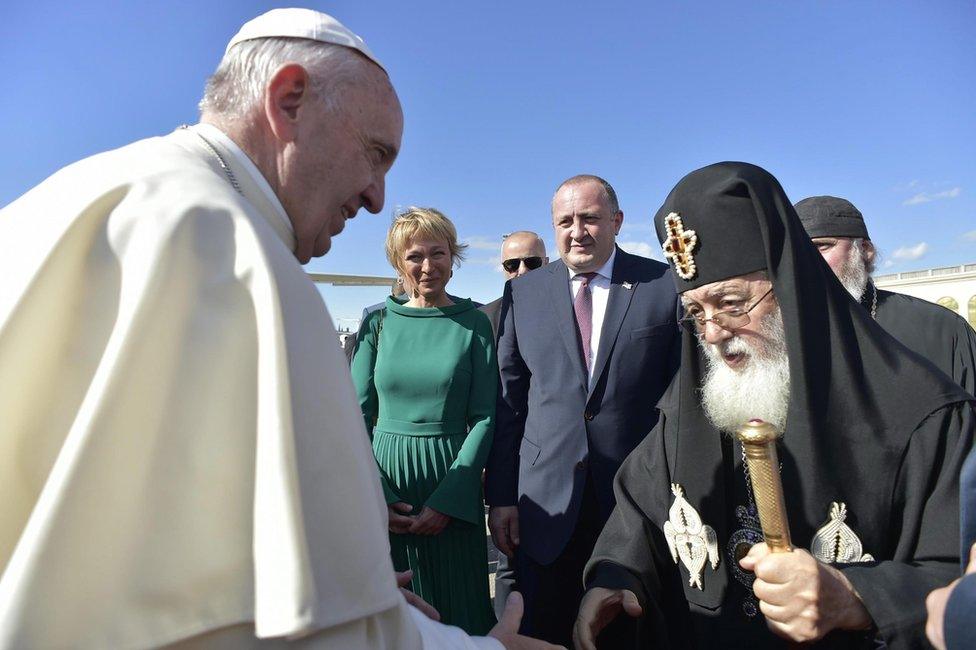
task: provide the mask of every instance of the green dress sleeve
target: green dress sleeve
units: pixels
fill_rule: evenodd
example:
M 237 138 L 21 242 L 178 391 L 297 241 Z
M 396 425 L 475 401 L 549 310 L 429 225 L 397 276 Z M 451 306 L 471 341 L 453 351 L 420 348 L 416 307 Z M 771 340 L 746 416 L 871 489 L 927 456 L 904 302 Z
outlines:
M 498 376 L 497 361 L 494 345 L 494 338 L 488 317 L 481 312 L 475 312 L 478 316 L 470 350 L 472 374 L 466 414 L 468 433 L 454 462 L 425 505 L 448 516 L 473 524 L 480 524 L 484 517 L 482 493 L 482 475 L 492 443 Z
M 371 313 L 363 323 L 359 331 L 351 368 L 352 377 L 360 407 L 363 414 L 366 429 L 371 441 L 374 425 L 378 416 L 378 397 L 374 382 L 376 361 L 378 352 L 378 341 L 383 314 L 383 308 Z M 402 501 L 393 491 L 388 478 L 383 470 L 379 468 L 381 483 L 386 503 L 390 504 Z

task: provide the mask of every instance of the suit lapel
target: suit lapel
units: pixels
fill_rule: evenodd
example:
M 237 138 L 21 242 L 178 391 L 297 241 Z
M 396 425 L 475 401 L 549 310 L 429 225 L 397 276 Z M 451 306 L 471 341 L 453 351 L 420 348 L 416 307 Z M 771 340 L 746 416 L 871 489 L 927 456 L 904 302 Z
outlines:
M 550 274 L 548 295 L 552 304 L 554 318 L 571 361 L 578 370 L 578 378 L 585 389 L 588 382 L 588 373 L 583 364 L 573 308 L 569 290 L 569 271 L 562 261 L 549 265 L 546 269 Z
M 593 380 L 590 384 L 587 399 L 591 397 L 594 387 L 598 384 L 598 380 L 606 368 L 622 324 L 627 313 L 636 290 L 636 283 L 630 277 L 630 256 L 618 248 L 614 262 L 608 300 L 601 331 L 598 355 L 594 364 Z

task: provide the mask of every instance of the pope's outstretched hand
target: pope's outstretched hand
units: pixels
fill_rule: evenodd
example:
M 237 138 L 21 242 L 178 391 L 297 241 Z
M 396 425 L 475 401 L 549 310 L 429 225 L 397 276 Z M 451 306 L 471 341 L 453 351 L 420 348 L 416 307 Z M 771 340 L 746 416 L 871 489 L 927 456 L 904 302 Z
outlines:
M 408 603 L 414 607 L 430 619 L 436 621 L 440 621 L 440 614 L 435 608 L 418 595 L 406 588 L 411 582 L 414 573 L 410 570 L 395 573 L 397 585 Z

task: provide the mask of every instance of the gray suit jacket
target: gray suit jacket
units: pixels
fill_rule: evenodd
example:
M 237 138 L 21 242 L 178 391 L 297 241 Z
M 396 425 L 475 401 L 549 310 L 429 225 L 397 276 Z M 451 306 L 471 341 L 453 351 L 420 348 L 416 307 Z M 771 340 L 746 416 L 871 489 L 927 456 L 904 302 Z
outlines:
M 501 307 L 498 352 L 501 380 L 494 442 L 486 469 L 486 501 L 492 506 L 519 505 L 520 549 L 542 565 L 552 562 L 564 548 L 576 524 L 584 486 L 589 475 L 605 521 L 614 505 L 611 481 L 621 463 L 657 422 L 656 403 L 670 382 L 680 360 L 680 338 L 676 324 L 677 296 L 667 265 L 617 250 L 593 382 L 589 381 L 582 359 L 569 288 L 569 272 L 561 260 L 507 283 Z

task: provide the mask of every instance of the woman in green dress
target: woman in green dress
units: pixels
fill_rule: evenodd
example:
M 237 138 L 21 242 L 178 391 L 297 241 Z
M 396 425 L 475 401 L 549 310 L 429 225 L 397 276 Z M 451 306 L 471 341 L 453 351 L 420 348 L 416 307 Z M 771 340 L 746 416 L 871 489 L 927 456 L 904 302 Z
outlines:
M 402 298 L 387 298 L 386 307 L 371 314 L 361 328 L 352 365 L 353 378 L 380 471 L 383 488 L 390 512 L 390 539 L 393 562 L 397 571 L 413 570 L 412 590 L 440 611 L 441 620 L 477 635 L 488 633 L 495 621 L 489 597 L 487 554 L 481 476 L 491 444 L 497 383 L 497 364 L 490 321 L 467 300 L 452 301 L 445 289 L 463 250 L 451 221 L 434 209 L 410 208 L 395 219 L 386 241 L 387 256 L 407 291 Z

